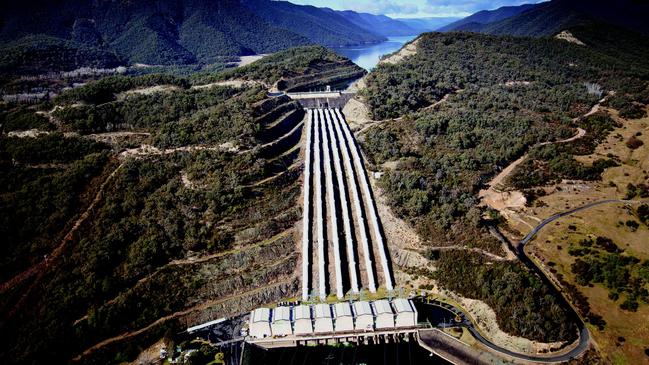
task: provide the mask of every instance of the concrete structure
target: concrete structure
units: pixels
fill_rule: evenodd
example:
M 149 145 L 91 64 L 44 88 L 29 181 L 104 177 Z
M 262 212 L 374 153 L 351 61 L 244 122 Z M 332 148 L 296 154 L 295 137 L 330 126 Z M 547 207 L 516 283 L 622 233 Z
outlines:
M 312 334 L 313 330 L 311 310 L 310 306 L 306 305 L 302 305 L 293 307 L 293 325 L 294 331 L 292 332 L 296 335 Z
M 335 332 L 346 332 L 354 330 L 354 319 L 352 310 L 351 305 L 347 302 L 340 302 L 342 303 L 337 303 L 333 306 L 334 312 L 334 328 Z
M 331 168 L 331 147 L 335 150 L 336 146 L 330 143 L 327 132 L 327 125 L 331 124 L 328 111 L 323 112 L 319 110 L 320 118 L 321 134 L 323 142 L 324 170 L 325 174 L 325 181 L 327 201 L 327 213 L 330 217 L 329 222 L 331 229 L 329 230 L 330 234 L 330 238 L 333 246 L 334 266 L 336 295 L 339 300 L 344 297 L 342 279 L 339 239 L 338 222 L 334 191 L 333 178 L 334 171 Z M 323 114 L 325 118 L 322 120 Z
M 339 300 L 344 299 L 347 290 L 358 295 L 362 286 L 375 294 L 380 280 L 387 290 L 393 290 L 393 285 L 389 258 L 371 189 L 359 149 L 349 127 L 338 109 L 312 109 L 307 111 L 304 123 L 306 135 L 303 194 L 302 251 L 302 301 L 317 297 L 324 302 L 329 294 L 334 293 Z M 348 277 L 349 288 L 343 286 Z
M 375 311 L 375 325 L 376 329 L 380 329 L 395 328 L 394 313 L 391 306 L 389 301 L 385 300 L 374 301 L 373 303 Z
M 374 328 L 374 316 L 369 302 L 363 302 L 355 302 L 353 305 L 353 309 L 355 321 L 355 330 L 364 331 L 372 331 Z
M 311 196 L 311 150 L 313 122 L 313 111 L 309 110 L 307 113 L 307 124 L 305 128 L 307 134 L 306 139 L 305 165 L 304 172 L 303 217 L 302 244 L 302 300 L 304 301 L 308 300 L 309 290 L 309 251 L 311 238 L 310 231 L 311 227 L 310 216 Z
M 272 315 L 271 330 L 273 336 L 287 336 L 292 334 L 291 317 L 291 307 L 277 307 L 272 311 Z
M 249 324 L 250 336 L 254 338 L 261 338 L 270 337 L 272 333 L 270 323 L 270 317 L 271 313 L 269 308 L 259 308 L 252 311 L 250 318 Z
M 333 305 L 322 303 L 314 305 L 281 306 L 274 309 L 262 308 L 252 311 L 249 322 L 249 331 L 251 340 L 264 342 L 266 338 L 272 337 L 274 343 L 290 341 L 308 341 L 313 338 L 319 337 L 344 338 L 347 333 L 351 336 L 367 336 L 373 333 L 409 333 L 417 328 L 417 312 L 412 301 L 405 299 L 396 299 L 391 302 L 387 300 L 370 301 L 348 302 L 340 302 Z M 216 320 L 200 326 L 203 327 L 217 323 L 222 320 Z
M 324 222 L 325 218 L 323 213 L 322 180 L 321 174 L 322 168 L 320 153 L 320 124 L 322 119 L 320 110 L 317 116 L 315 116 L 314 131 L 314 148 L 315 172 L 314 180 L 315 184 L 314 201 L 316 212 L 314 219 L 316 223 L 318 270 L 318 278 L 319 284 L 318 289 L 320 299 L 324 301 L 326 297 L 325 268 L 324 245 L 325 245 L 324 234 Z
M 386 248 L 378 220 L 378 216 L 375 202 L 371 193 L 368 179 L 365 173 L 361 158 L 349 127 L 338 109 L 333 110 L 338 118 L 349 145 L 357 172 L 359 176 L 359 183 L 365 196 L 367 203 L 371 225 L 373 229 L 374 235 L 378 249 L 384 276 L 385 286 L 387 290 L 392 291 L 393 287 L 390 269 L 386 252 Z
M 349 149 L 353 148 L 353 141 L 349 142 L 346 137 L 337 114 L 333 113 L 333 121 L 336 132 L 337 139 L 340 141 L 343 160 L 347 182 L 350 188 L 351 194 L 351 199 L 353 203 L 356 220 L 359 226 L 358 229 L 359 237 L 364 258 L 365 270 L 367 277 L 368 288 L 372 293 L 376 292 L 376 287 L 372 259 L 372 253 L 369 248 L 368 238 L 366 232 L 366 224 L 363 212 L 361 197 L 359 189 L 355 178 L 355 174 Z M 347 143 L 351 143 L 350 147 Z
M 341 140 L 339 139 L 334 126 L 334 117 L 327 109 L 326 114 L 328 132 L 331 137 L 332 151 L 334 163 L 334 168 L 340 201 L 344 231 L 351 289 L 353 293 L 358 294 L 359 290 L 355 257 L 353 237 L 352 224 L 348 209 L 349 205 L 347 197 L 347 190 L 345 187 L 345 176 L 342 167 L 340 153 L 342 149 L 339 144 Z
M 328 333 L 334 331 L 333 324 L 333 320 L 332 316 L 331 307 L 329 304 L 316 304 L 314 307 L 314 318 L 315 320 L 314 333 Z
M 411 301 L 400 298 L 392 300 L 392 304 L 395 310 L 395 327 L 413 327 L 417 325 L 417 313 L 416 309 Z

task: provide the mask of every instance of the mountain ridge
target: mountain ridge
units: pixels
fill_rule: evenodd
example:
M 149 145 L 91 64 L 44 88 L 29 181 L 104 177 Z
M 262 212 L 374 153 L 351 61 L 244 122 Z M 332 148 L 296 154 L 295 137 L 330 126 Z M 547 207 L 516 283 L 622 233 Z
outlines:
M 465 29 L 467 25 L 474 24 L 487 24 L 506 19 L 536 7 L 539 4 L 525 4 L 518 6 L 505 6 L 492 10 L 483 10 L 461 19 L 438 29 L 440 32 Z
M 181 65 L 194 64 L 211 64 L 230 56 L 272 53 L 293 47 L 317 44 L 328 46 L 351 46 L 385 41 L 387 35 L 417 34 L 416 30 L 388 17 L 293 4 L 285 1 L 253 0 L 147 0 L 134 2 L 126 0 L 71 0 L 53 3 L 45 0 L 37 0 L 30 2 L 5 2 L 0 5 L 0 45 L 3 55 L 0 59 L 0 72 L 14 69 L 26 72 L 51 68 L 60 71 L 67 71 L 81 67 L 112 67 L 116 64 Z
M 537 4 L 514 15 L 494 22 L 486 23 L 474 22 L 464 22 L 447 30 L 477 32 L 498 35 L 529 36 L 538 37 L 554 35 L 568 28 L 588 24 L 605 23 L 624 28 L 640 33 L 649 34 L 649 25 L 646 21 L 649 17 L 649 3 L 631 0 L 619 0 L 613 7 L 608 1 L 600 0 L 589 1 L 583 0 L 553 0 L 548 2 Z M 477 13 L 462 20 L 472 19 Z

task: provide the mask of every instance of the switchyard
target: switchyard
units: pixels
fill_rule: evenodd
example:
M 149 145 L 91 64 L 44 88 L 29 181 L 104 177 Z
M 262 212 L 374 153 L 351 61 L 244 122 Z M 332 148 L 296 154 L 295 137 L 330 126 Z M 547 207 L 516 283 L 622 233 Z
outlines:
M 302 236 L 302 297 L 304 301 L 319 299 L 324 300 L 331 294 L 342 300 L 347 293 L 358 294 L 362 288 L 374 293 L 380 285 L 389 291 L 393 290 L 393 284 L 389 256 L 368 177 L 365 170 L 361 153 L 350 129 L 340 109 L 307 109 L 305 125 L 306 140 L 303 197 L 304 214 Z

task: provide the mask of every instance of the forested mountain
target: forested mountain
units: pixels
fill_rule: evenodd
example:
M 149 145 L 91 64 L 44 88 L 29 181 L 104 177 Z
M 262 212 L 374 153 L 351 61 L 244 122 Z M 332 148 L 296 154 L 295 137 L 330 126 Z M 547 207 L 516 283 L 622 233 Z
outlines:
M 25 72 L 46 70 L 52 65 L 59 70 L 70 70 L 83 66 L 112 67 L 116 64 L 140 63 L 153 65 L 208 64 L 224 56 L 270 53 L 300 45 L 315 44 L 330 46 L 354 45 L 384 41 L 386 35 L 416 34 L 408 26 L 386 17 L 298 5 L 282 1 L 254 0 L 147 0 L 143 1 L 111 0 L 72 0 L 56 2 L 37 0 L 26 2 L 1 2 L 0 7 L 0 72 L 14 71 Z
M 642 115 L 649 100 L 649 38 L 614 26 L 599 25 L 568 28 L 573 35 L 586 43 L 586 47 L 552 38 L 535 38 L 462 33 L 427 33 L 418 38 L 415 52 L 397 64 L 382 63 L 366 78 L 365 101 L 372 114 L 370 119 L 384 121 L 366 130 L 363 146 L 368 160 L 384 173 L 378 183 L 395 213 L 413 224 L 427 245 L 445 247 L 452 246 L 478 248 L 497 253 L 501 244 L 487 231 L 493 213 L 481 205 L 478 193 L 494 173 L 519 158 L 529 147 L 541 142 L 563 139 L 574 135 L 576 127 L 584 128 L 587 136 L 567 151 L 557 148 L 544 152 L 543 160 L 546 165 L 534 164 L 520 176 L 520 181 L 532 179 L 539 166 L 549 166 L 549 174 L 553 179 L 584 180 L 599 180 L 604 169 L 615 164 L 609 155 L 590 163 L 583 164 L 573 155 L 593 153 L 598 139 L 604 138 L 615 123 L 605 112 L 581 118 L 606 92 L 613 91 L 621 98 L 620 108 Z M 496 261 L 488 263 L 472 254 L 451 251 L 432 256 L 438 268 L 432 276 L 444 287 L 469 297 L 487 302 L 496 312 L 500 327 L 510 333 L 541 341 L 565 340 L 573 333 L 563 311 L 551 295 L 545 296 L 546 288 L 518 265 Z M 579 313 L 589 323 L 598 324 L 598 314 L 583 310 Z M 600 91 L 588 88 L 596 84 Z
M 451 23 L 461 19 L 457 17 L 427 17 L 425 18 L 397 18 L 395 19 L 405 24 L 414 29 L 419 33 L 422 33 L 431 31 L 435 31 L 442 27 L 446 26 Z
M 518 6 L 506 6 L 493 10 L 483 10 L 464 18 L 442 27 L 437 30 L 440 31 L 449 31 L 460 30 L 467 26 L 479 27 L 479 24 L 487 24 L 503 20 L 531 9 L 537 6 L 537 4 L 526 4 Z
M 364 70 L 321 46 L 309 46 L 284 51 L 220 75 L 202 73 L 183 78 L 163 75 L 111 76 L 66 91 L 53 100 L 37 105 L 0 103 L 0 256 L 0 364 L 66 364 L 72 362 L 80 364 L 121 364 L 135 360 L 138 354 L 162 336 L 182 333 L 189 323 L 203 323 L 208 316 L 227 317 L 297 294 L 299 281 L 294 275 L 299 256 L 294 247 L 295 227 L 302 214 L 298 201 L 301 190 L 300 140 L 304 113 L 299 104 L 285 96 L 269 98 L 265 85 L 281 81 L 289 88 L 307 80 L 315 87 L 323 87 L 332 79 L 363 76 Z M 33 138 L 20 138 L 9 133 L 38 127 L 43 133 Z M 251 80 L 239 86 L 211 84 L 232 77 Z
M 385 40 L 384 37 L 359 26 L 351 22 L 338 12 L 331 9 L 298 5 L 285 1 L 255 0 L 243 0 L 242 3 L 246 5 L 250 10 L 263 19 L 274 26 L 292 31 L 305 37 L 316 43 L 329 46 L 340 46 L 379 42 Z
M 548 36 L 553 35 L 573 26 L 601 22 L 608 23 L 642 33 L 649 33 L 649 4 L 645 1 L 625 0 L 617 1 L 613 3 L 605 0 L 553 0 L 546 3 L 539 4 L 518 14 L 502 20 L 486 24 L 472 22 L 453 28 L 453 30 L 459 30 L 479 32 L 491 34 L 505 34 L 519 36 Z
M 339 13 L 349 21 L 362 28 L 367 30 L 387 37 L 390 36 L 402 36 L 415 35 L 422 32 L 412 27 L 406 23 L 396 19 L 393 19 L 384 15 L 377 15 L 366 13 L 359 13 L 352 11 L 340 11 Z

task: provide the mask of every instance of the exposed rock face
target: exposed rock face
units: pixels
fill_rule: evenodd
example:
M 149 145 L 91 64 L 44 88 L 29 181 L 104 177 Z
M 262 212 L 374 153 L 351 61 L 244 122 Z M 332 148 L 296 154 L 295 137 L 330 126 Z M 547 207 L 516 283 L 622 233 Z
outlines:
M 583 42 L 576 38 L 571 32 L 567 31 L 562 31 L 562 32 L 556 35 L 555 38 L 558 39 L 562 40 L 582 46 L 587 46 Z

